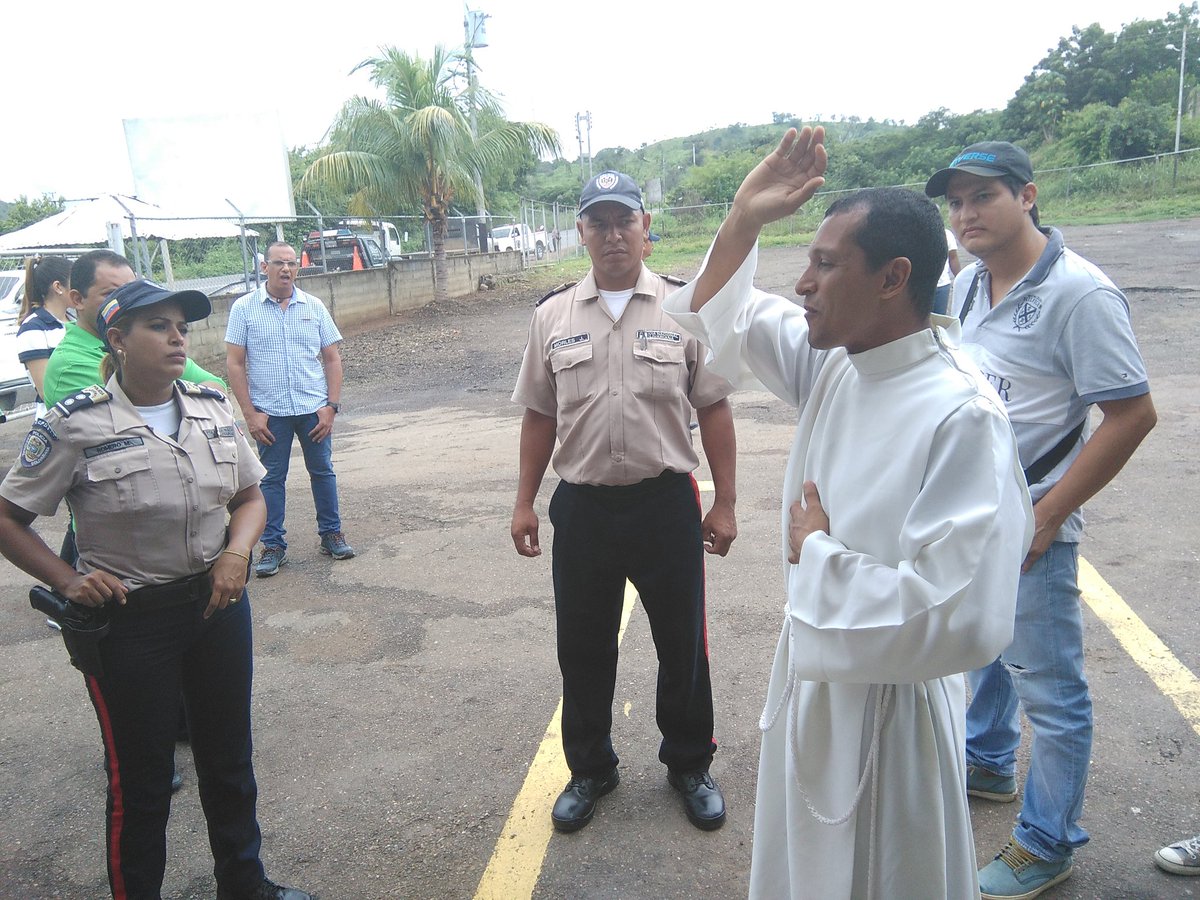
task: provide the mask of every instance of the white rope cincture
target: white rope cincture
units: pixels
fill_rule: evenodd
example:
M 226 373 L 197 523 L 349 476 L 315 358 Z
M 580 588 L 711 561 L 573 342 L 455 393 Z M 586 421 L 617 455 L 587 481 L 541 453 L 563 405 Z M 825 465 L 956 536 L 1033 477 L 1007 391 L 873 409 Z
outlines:
M 788 677 L 782 698 L 769 715 L 765 709 L 758 724 L 763 733 L 773 729 L 782 710 L 786 707 L 789 744 L 796 787 L 810 814 L 821 824 L 832 827 L 844 824 L 856 813 L 869 780 L 871 785 L 867 881 L 867 897 L 873 897 L 874 857 L 878 792 L 878 780 L 876 776 L 883 721 L 895 689 L 894 685 L 877 685 L 871 743 L 855 795 L 849 808 L 843 815 L 835 817 L 824 816 L 814 805 L 808 790 L 799 776 L 799 766 L 796 762 L 801 756 L 799 737 L 797 703 L 788 703 L 792 699 L 800 699 L 794 689 L 796 680 L 795 668 L 791 661 L 792 647 L 789 633 L 789 650 Z
M 798 790 L 812 816 L 823 825 L 836 826 L 846 823 L 854 814 L 860 802 L 868 781 L 872 780 L 872 807 L 877 796 L 877 779 L 872 778 L 876 768 L 881 736 L 882 721 L 894 689 L 892 685 L 878 686 L 871 744 L 858 786 L 850 807 L 843 815 L 836 817 L 828 817 L 819 812 L 812 803 L 808 790 L 797 774 L 795 779 Z M 793 705 L 789 710 L 789 734 L 791 745 L 790 749 L 794 758 L 801 755 Z M 798 772 L 799 766 L 792 766 Z M 875 831 L 872 827 L 872 838 Z
M 792 695 L 796 678 L 795 669 L 791 662 L 793 650 L 791 643 L 791 629 L 790 620 L 784 620 L 789 631 L 788 638 L 788 650 L 789 654 L 788 671 L 788 676 L 783 693 L 775 709 L 768 715 L 766 708 L 760 716 L 759 727 L 763 733 L 772 730 L 780 714 L 787 705 Z

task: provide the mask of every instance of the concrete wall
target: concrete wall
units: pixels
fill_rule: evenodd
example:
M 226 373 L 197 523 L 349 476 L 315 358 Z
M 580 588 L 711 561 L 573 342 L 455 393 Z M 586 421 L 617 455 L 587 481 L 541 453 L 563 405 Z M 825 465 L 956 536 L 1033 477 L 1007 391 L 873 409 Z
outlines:
M 426 305 L 434 300 L 433 261 L 428 259 L 392 261 L 384 268 L 306 276 L 298 280 L 301 289 L 323 300 L 342 333 L 355 333 L 385 322 L 399 313 Z M 456 299 L 471 296 L 476 292 L 479 278 L 484 275 L 505 276 L 522 270 L 522 259 L 516 252 L 451 256 L 447 258 L 447 285 L 449 297 Z M 190 356 L 202 366 L 224 372 L 225 347 L 224 340 L 230 306 L 239 294 L 212 297 L 213 311 L 206 321 L 193 323 L 190 333 Z

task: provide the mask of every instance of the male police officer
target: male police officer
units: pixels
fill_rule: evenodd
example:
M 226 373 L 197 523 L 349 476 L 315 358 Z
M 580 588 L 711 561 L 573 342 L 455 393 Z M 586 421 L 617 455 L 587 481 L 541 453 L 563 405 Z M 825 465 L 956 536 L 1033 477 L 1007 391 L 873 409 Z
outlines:
M 663 737 L 658 758 L 667 766 L 669 783 L 682 793 L 688 820 L 701 829 L 718 829 L 726 817 L 723 796 L 708 772 L 714 749 L 712 700 L 706 637 L 703 551 L 724 556 L 735 537 L 735 438 L 727 382 L 705 371 L 703 349 L 662 312 L 662 301 L 679 283 L 651 273 L 642 263 L 650 223 L 638 186 L 628 175 L 609 171 L 597 175 L 583 188 L 577 227 L 593 266 L 582 282 L 559 289 L 538 303 L 513 400 L 526 407 L 521 430 L 519 487 L 510 531 L 518 553 L 531 558 L 541 553 L 533 503 L 550 457 L 561 480 L 549 507 L 555 529 L 552 568 L 556 603 L 558 655 L 563 678 L 563 746 L 572 777 L 551 812 L 555 828 L 574 832 L 590 822 L 598 799 L 620 781 L 610 734 L 624 581 L 628 579 L 638 591 L 652 629 L 659 660 L 657 721 Z M 694 407 L 715 487 L 715 500 L 702 522 L 690 427 Z

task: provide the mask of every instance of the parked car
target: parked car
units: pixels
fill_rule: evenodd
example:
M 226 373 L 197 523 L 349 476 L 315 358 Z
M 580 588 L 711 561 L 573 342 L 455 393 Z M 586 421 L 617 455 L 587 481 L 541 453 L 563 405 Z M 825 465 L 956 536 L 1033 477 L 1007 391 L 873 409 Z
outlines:
M 18 315 L 24 292 L 24 270 L 0 271 L 0 411 L 12 410 L 19 403 L 31 402 L 35 396 L 34 389 L 23 364 L 17 359 L 16 334 L 19 326 Z
M 25 274 L 23 270 L 6 270 L 0 272 L 0 319 L 17 316 L 24 293 Z

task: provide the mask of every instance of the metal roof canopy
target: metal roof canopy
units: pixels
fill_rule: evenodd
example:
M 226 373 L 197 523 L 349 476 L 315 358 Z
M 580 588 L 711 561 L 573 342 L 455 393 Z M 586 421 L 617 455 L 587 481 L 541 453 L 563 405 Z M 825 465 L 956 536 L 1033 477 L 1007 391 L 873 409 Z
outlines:
M 193 218 L 175 215 L 163 208 L 136 198 L 117 194 L 106 194 L 83 201 L 74 202 L 61 212 L 17 231 L 0 236 L 0 251 L 34 248 L 38 249 L 110 243 L 109 227 L 119 225 L 123 238 L 161 239 L 170 240 L 193 238 L 238 238 L 242 236 L 241 227 L 225 218 Z M 245 234 L 257 237 L 257 232 L 247 229 Z

